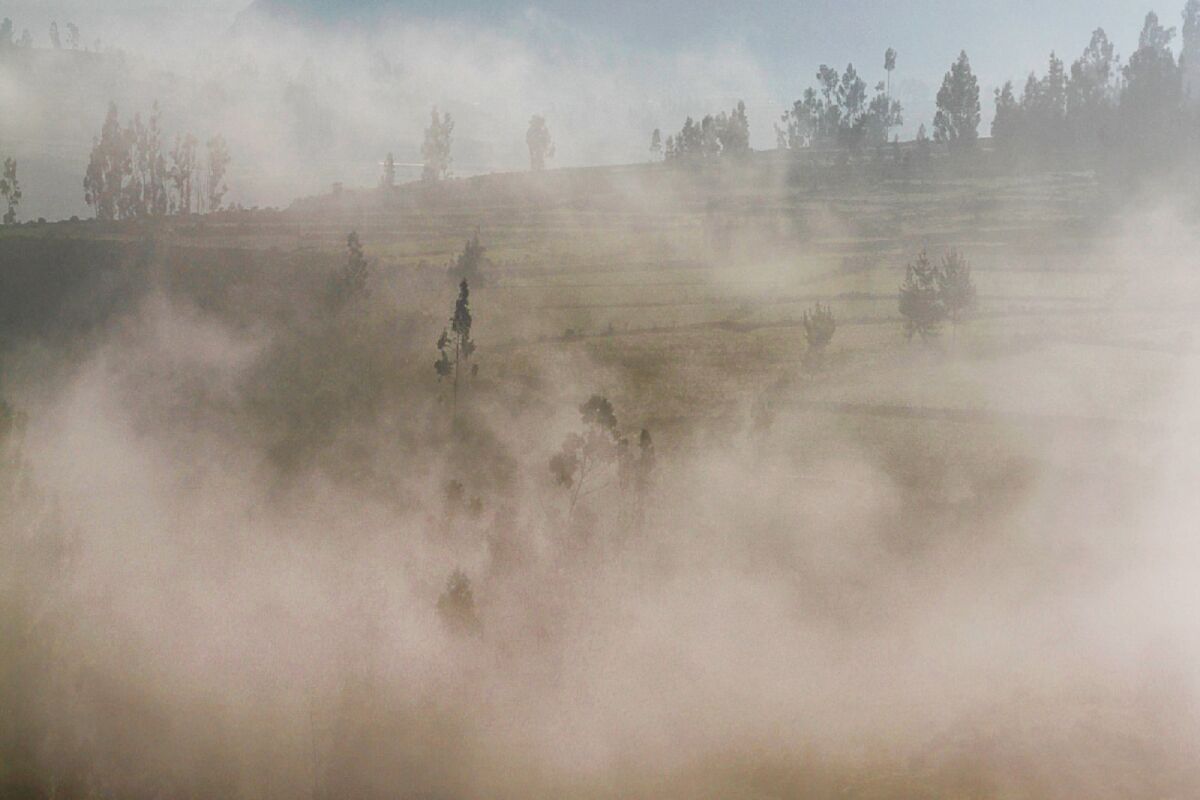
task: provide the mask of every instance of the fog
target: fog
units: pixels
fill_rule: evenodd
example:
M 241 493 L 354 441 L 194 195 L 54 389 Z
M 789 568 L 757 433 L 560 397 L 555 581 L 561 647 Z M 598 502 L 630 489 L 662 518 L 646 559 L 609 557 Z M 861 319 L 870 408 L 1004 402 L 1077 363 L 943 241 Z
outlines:
M 1101 176 L 1062 225 L 1027 207 L 1082 172 L 1063 168 L 1030 185 L 956 162 L 895 192 L 911 209 L 876 211 L 863 157 L 808 167 L 800 184 L 788 153 L 700 169 L 561 170 L 647 162 L 650 131 L 748 102 L 755 150 L 774 145 L 774 80 L 741 44 L 625 60 L 530 12 L 543 48 L 450 19 L 359 30 L 242 27 L 211 52 L 178 46 L 180 31 L 136 32 L 138 48 L 46 71 L 44 61 L 0 71 L 1 132 L 33 163 L 21 216 L 92 216 L 77 186 L 110 99 L 125 119 L 161 102 L 164 130 L 229 139 L 231 204 L 293 209 L 13 227 L 0 246 L 0 794 L 16 798 L 973 797 L 1186 797 L 1200 794 L 1200 631 L 1197 627 L 1195 512 L 1200 456 L 1196 202 L 1170 175 L 1121 192 Z M 934 346 L 903 337 L 892 294 L 917 250 L 961 246 L 978 268 L 979 319 L 948 326 Z M 559 147 L 550 172 L 376 190 L 385 153 L 416 166 L 431 106 L 455 115 L 454 174 L 524 171 L 528 117 L 544 113 Z M 439 381 L 433 361 L 457 291 L 446 270 L 474 231 L 490 251 L 470 294 L 478 372 Z M 795 306 L 832 301 L 841 323 L 830 352 L 806 357 Z M 557 486 L 554 459 L 572 435 L 605 437 L 592 477 Z M 351 229 L 362 234 L 370 280 L 351 301 L 336 294 Z M 612 403 L 613 429 L 589 422 L 585 402 L 599 394 Z M 121 12 L 159 26 L 177 12 L 126 3 Z M 53 121 L 63 108 L 78 109 L 83 127 Z M 887 312 L 860 310 L 887 291 Z M 866 275 L 882 259 L 883 290 Z M 461 570 L 471 599 L 452 589 Z M 215 19 L 239 4 L 212 4 Z

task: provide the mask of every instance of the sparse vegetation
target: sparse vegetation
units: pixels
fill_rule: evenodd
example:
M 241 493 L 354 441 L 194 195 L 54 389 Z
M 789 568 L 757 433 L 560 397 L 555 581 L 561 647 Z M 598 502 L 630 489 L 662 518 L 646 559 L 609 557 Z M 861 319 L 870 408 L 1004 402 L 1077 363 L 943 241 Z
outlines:
M 431 29 L 409 16 L 360 40 L 350 26 L 309 39 L 303 13 L 266 41 L 248 13 L 198 73 L 162 78 L 179 92 L 143 120 L 110 110 L 89 159 L 84 194 L 98 221 L 23 222 L 0 232 L 0 798 L 299 798 L 932 797 L 1195 797 L 1193 650 L 1188 605 L 1190 455 L 1171 444 L 1190 425 L 1195 129 L 1200 0 L 1187 0 L 1181 42 L 1152 14 L 1127 66 L 1101 30 L 1074 63 L 1052 54 L 1043 74 L 999 89 L 992 141 L 979 141 L 979 84 L 964 51 L 943 81 L 932 137 L 895 102 L 921 91 L 920 57 L 893 87 L 896 51 L 883 53 L 884 77 L 827 67 L 776 127 L 782 152 L 754 152 L 749 118 L 769 106 L 757 83 L 733 106 L 751 54 L 706 51 L 680 84 L 670 58 L 655 57 L 649 89 L 578 70 L 548 81 L 528 49 L 470 19 Z M 0 31 L 0 86 L 9 88 L 13 155 L 0 181 L 9 224 L 53 209 L 21 112 L 44 77 L 119 87 L 125 105 L 158 91 L 138 53 L 22 45 L 10 20 Z M 232 150 L 246 197 L 274 199 L 270 180 L 294 171 L 307 196 L 281 208 L 241 209 L 226 191 Z M 687 120 L 676 135 L 644 135 L 701 100 L 727 112 Z M 606 163 L 546 170 L 554 142 L 537 103 L 574 161 Z M 531 9 L 518 20 L 555 45 L 556 24 Z M 435 109 L 417 162 L 427 97 L 453 104 L 455 121 Z M 956 332 L 952 359 L 932 344 L 947 324 Z M 392 147 L 424 180 L 398 181 Z M 550 62 L 567 74 L 576 52 L 555 46 Z M 230 139 L 185 134 L 218 119 Z M 78 164 L 64 192 L 79 203 Z

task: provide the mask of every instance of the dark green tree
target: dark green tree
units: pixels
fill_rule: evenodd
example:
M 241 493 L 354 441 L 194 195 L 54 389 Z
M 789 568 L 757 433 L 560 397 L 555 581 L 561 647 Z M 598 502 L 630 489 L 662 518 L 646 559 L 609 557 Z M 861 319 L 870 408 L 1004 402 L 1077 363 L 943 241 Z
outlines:
M 906 265 L 906 278 L 899 291 L 899 309 L 904 321 L 904 331 L 910 341 L 916 334 L 926 341 L 937 336 L 946 313 L 938 288 L 938 270 L 930 261 L 926 251 L 922 251 L 916 260 Z
M 951 150 L 961 150 L 973 147 L 977 141 L 980 118 L 980 106 L 978 82 L 971 68 L 967 54 L 963 51 L 946 74 L 937 96 L 937 110 L 934 120 L 934 140 L 947 144 Z
M 958 251 L 952 249 L 943 258 L 937 271 L 938 296 L 945 313 L 954 327 L 955 331 L 964 314 L 974 308 L 976 301 L 976 288 L 972 277 L 970 264 Z
M 471 338 L 471 330 L 473 322 L 469 306 L 470 291 L 468 283 L 464 278 L 459 287 L 459 292 L 449 330 L 444 330 L 437 345 L 441 355 L 435 365 L 439 380 L 448 379 L 452 380 L 452 418 L 457 418 L 457 403 L 460 380 L 469 367 L 477 346 Z

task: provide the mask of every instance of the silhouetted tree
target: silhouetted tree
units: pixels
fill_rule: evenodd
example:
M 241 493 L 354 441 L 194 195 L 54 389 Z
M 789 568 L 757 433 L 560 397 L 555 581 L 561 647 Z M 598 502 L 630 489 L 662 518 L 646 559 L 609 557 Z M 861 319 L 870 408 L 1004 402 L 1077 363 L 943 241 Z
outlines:
M 438 341 L 440 356 L 435 365 L 439 380 L 450 378 L 453 383 L 452 406 L 452 418 L 456 418 L 458 392 L 461 374 L 465 372 L 476 349 L 475 342 L 471 339 L 472 317 L 469 306 L 469 298 L 470 294 L 468 282 L 464 279 L 459 286 L 459 293 L 451 320 L 449 331 L 444 330 Z
M 432 109 L 430 126 L 426 130 L 421 152 L 424 163 L 422 178 L 428 182 L 436 182 L 444 180 L 449 177 L 452 160 L 451 152 L 454 123 L 449 113 L 440 116 L 437 107 Z
M 483 269 L 488 263 L 485 246 L 481 243 L 478 230 L 466 243 L 463 250 L 457 257 L 448 270 L 448 275 L 452 283 L 456 285 L 465 280 L 478 288 L 484 286 L 485 280 Z
M 6 205 L 6 211 L 3 217 L 3 224 L 8 225 L 14 224 L 17 220 L 17 210 L 21 201 L 22 195 L 17 173 L 17 161 L 11 157 L 4 160 L 3 173 L 0 177 L 0 197 L 3 197 Z
M 837 327 L 834 315 L 829 306 L 817 302 L 812 309 L 804 312 L 802 321 L 808 346 L 815 351 L 822 351 L 831 342 Z
M 881 144 L 886 143 L 888 128 L 901 122 L 901 106 L 892 100 L 884 82 L 877 83 L 877 96 L 869 102 L 867 85 L 850 63 L 841 75 L 827 64 L 820 67 L 817 74 L 818 86 L 808 88 L 800 100 L 795 101 L 791 109 L 785 112 L 775 130 L 779 148 L 795 150 L 812 146 L 837 146 L 856 152 L 866 143 Z
M 679 160 L 692 161 L 744 154 L 749 151 L 749 124 L 744 102 L 739 101 L 731 113 L 723 112 L 717 116 L 707 115 L 697 123 L 689 116 L 679 134 L 668 138 L 665 155 L 668 161 Z
M 10 18 L 6 17 L 0 22 L 0 50 L 10 49 L 16 46 L 14 42 L 14 27 L 13 22 Z
M 650 151 L 653 159 L 656 160 L 662 157 L 663 149 L 663 142 L 660 129 L 656 128 L 651 134 Z
M 49 31 L 49 35 L 52 47 L 55 49 L 61 49 L 62 45 L 57 21 L 51 21 Z
M 72 50 L 78 50 L 80 41 L 80 32 L 77 26 L 72 22 L 68 22 L 66 25 L 68 46 L 69 45 Z
M 972 71 L 967 54 L 963 51 L 946 74 L 937 96 L 937 110 L 934 120 L 934 140 L 945 143 L 954 151 L 972 147 L 977 140 L 980 117 L 980 107 L 978 81 Z
M 994 90 L 995 106 L 995 112 L 991 126 L 991 134 L 998 148 L 1007 154 L 1011 154 L 1015 149 L 1021 130 L 1021 108 L 1015 96 L 1012 81 L 1007 81 L 1002 87 Z
M 531 171 L 540 171 L 544 169 L 547 160 L 555 155 L 555 147 L 544 117 L 540 115 L 536 115 L 531 118 L 526 137 L 526 142 L 529 150 Z
M 716 136 L 719 143 L 721 155 L 740 155 L 749 152 L 749 139 L 750 135 L 748 118 L 744 101 L 738 101 L 734 109 L 728 115 L 723 112 L 716 120 Z
M 347 238 L 347 250 L 346 261 L 342 269 L 331 281 L 330 298 L 335 308 L 339 308 L 355 301 L 369 296 L 369 263 L 366 257 L 359 237 L 356 231 L 352 231 Z
M 938 270 L 929 260 L 926 252 L 922 251 L 915 261 L 909 263 L 906 267 L 906 276 L 899 293 L 899 310 L 904 319 L 904 328 L 906 336 L 911 340 L 914 335 L 920 335 L 923 340 L 927 340 L 938 335 L 940 325 L 947 314 L 938 290 Z
M 1080 57 L 1072 63 L 1067 92 L 1067 112 L 1074 143 L 1095 147 L 1108 139 L 1119 97 L 1118 81 L 1120 76 L 1119 59 L 1103 28 L 1097 28 L 1092 34 L 1089 44 Z
M 893 48 L 889 47 L 885 52 L 884 67 L 888 77 L 887 82 L 887 88 L 888 96 L 890 97 L 891 76 L 896 67 L 897 53 Z
M 126 176 L 132 172 L 130 148 L 126 133 L 121 129 L 116 104 L 110 104 L 100 136 L 95 139 L 84 183 L 85 201 L 94 209 L 97 219 L 110 221 L 116 219 Z
M 1124 69 L 1125 80 L 1120 101 L 1120 116 L 1126 153 L 1132 169 L 1152 173 L 1160 171 L 1170 162 L 1172 154 L 1180 139 L 1182 76 L 1170 47 L 1176 29 L 1163 27 L 1152 11 L 1146 17 L 1137 48 Z
M 583 428 L 582 432 L 568 434 L 558 453 L 550 459 L 549 468 L 557 484 L 569 491 L 568 524 L 573 515 L 574 511 L 588 481 L 596 472 L 615 463 L 623 443 L 617 431 L 617 420 L 611 403 L 604 396 L 594 395 L 579 407 Z

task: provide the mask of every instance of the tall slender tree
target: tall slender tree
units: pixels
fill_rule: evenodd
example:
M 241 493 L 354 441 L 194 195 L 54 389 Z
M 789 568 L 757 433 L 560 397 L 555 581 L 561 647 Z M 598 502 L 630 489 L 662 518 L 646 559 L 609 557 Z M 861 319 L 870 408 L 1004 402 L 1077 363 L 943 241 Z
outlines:
M 470 292 L 468 282 L 464 278 L 459 287 L 459 293 L 451 319 L 449 331 L 444 330 L 437 344 L 440 355 L 435 367 L 439 380 L 448 379 L 452 380 L 452 418 L 457 419 L 457 405 L 460 381 L 469 368 L 476 346 L 471 337 L 471 330 L 473 322 L 469 304 Z

